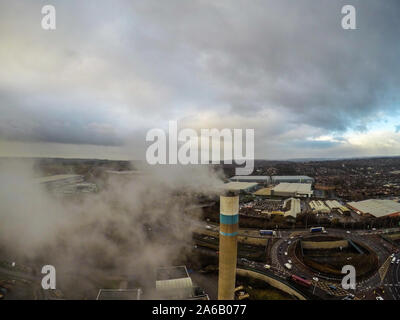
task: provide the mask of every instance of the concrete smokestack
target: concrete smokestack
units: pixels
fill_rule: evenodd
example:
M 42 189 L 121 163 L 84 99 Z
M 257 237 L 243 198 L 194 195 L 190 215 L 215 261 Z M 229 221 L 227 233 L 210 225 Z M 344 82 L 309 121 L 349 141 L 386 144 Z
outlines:
M 237 240 L 239 216 L 239 196 L 235 194 L 230 194 L 226 196 L 220 196 L 220 224 L 219 247 L 219 267 L 218 290 L 218 300 L 234 300 L 234 293 L 236 276 L 237 254 Z

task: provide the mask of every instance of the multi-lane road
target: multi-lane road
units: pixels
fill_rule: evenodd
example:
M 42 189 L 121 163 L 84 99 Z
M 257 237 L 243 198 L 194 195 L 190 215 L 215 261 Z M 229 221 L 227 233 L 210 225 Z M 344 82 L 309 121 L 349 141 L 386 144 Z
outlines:
M 372 275 L 368 278 L 357 284 L 356 293 L 358 297 L 375 298 L 375 295 L 383 295 L 385 299 L 400 300 L 400 263 L 390 263 L 391 259 L 390 255 L 399 249 L 384 240 L 378 235 L 385 231 L 380 230 L 369 232 L 362 231 L 348 232 L 343 230 L 331 229 L 327 229 L 328 234 L 345 238 L 358 242 L 363 243 L 375 251 L 378 256 L 380 268 Z M 333 285 L 338 289 L 332 290 L 329 286 L 339 279 L 325 277 L 318 274 L 314 273 L 297 258 L 293 250 L 290 248 L 296 240 L 297 236 L 301 234 L 306 234 L 306 232 L 297 231 L 288 236 L 286 232 L 282 233 L 282 238 L 277 241 L 273 247 L 271 252 L 272 264 L 281 272 L 288 273 L 294 273 L 309 279 L 317 277 L 319 280 L 317 284 L 321 289 L 325 289 L 332 295 L 346 295 L 346 291 L 340 288 L 340 283 Z M 284 266 L 288 261 L 292 262 L 292 268 L 289 272 Z M 396 259 L 400 259 L 400 254 L 396 254 Z M 378 289 L 383 287 L 383 290 Z
M 357 298 L 364 298 L 375 299 L 375 295 L 380 295 L 387 299 L 400 300 L 400 264 L 390 264 L 390 255 L 398 249 L 380 237 L 387 230 L 375 230 L 371 231 L 360 230 L 348 231 L 340 229 L 329 229 L 327 231 L 329 235 L 341 237 L 364 244 L 371 249 L 377 254 L 379 262 L 379 269 L 371 276 L 357 284 L 356 293 Z M 240 228 L 239 235 L 269 239 L 275 238 L 275 242 L 268 254 L 267 261 L 271 262 L 271 272 L 274 272 L 277 276 L 284 277 L 295 274 L 311 280 L 314 286 L 324 291 L 331 297 L 346 296 L 349 292 L 341 288 L 340 278 L 332 278 L 315 273 L 306 266 L 297 258 L 293 249 L 295 243 L 301 236 L 310 235 L 309 231 L 304 229 L 284 230 L 277 231 L 276 236 L 260 236 L 259 230 Z M 218 225 L 207 223 L 209 231 L 218 231 Z M 292 269 L 288 270 L 284 264 L 291 261 Z M 392 228 L 391 232 L 400 230 Z M 332 285 L 337 288 L 332 290 Z M 383 287 L 383 291 L 378 289 Z M 316 277 L 318 281 L 314 280 Z
M 385 291 L 385 296 L 389 298 L 390 299 L 396 300 L 400 300 L 400 263 L 393 262 L 395 263 L 390 263 L 386 276 L 383 282 L 383 284 Z M 400 260 L 400 254 L 395 254 L 396 261 Z

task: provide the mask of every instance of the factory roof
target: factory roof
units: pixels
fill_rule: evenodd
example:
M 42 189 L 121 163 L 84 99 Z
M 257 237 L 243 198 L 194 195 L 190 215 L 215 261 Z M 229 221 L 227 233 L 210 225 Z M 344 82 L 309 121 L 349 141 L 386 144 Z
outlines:
M 188 299 L 205 300 L 209 300 L 208 296 L 204 291 L 197 287 L 194 286 L 185 265 L 180 266 L 164 267 L 157 269 L 156 278 L 156 294 L 158 299 L 166 300 L 173 299 Z
M 330 208 L 323 203 L 325 202 L 318 200 L 314 200 L 310 202 L 309 205 L 312 209 L 313 210 L 317 212 L 323 212 L 328 213 L 330 212 Z
M 230 180 L 235 181 L 235 180 L 242 181 L 247 181 L 262 180 L 269 181 L 270 179 L 270 177 L 268 176 L 259 176 L 254 175 L 250 176 L 234 176 L 230 178 Z
M 243 182 L 229 182 L 225 184 L 221 187 L 225 190 L 234 191 L 238 191 L 245 190 L 249 189 L 258 185 L 257 183 Z
M 285 206 L 287 201 L 291 201 L 291 206 L 290 210 L 286 211 L 284 214 L 285 217 L 290 216 L 294 218 L 296 218 L 297 214 L 301 213 L 301 203 L 299 199 L 293 198 L 289 198 L 284 201 Z
M 82 175 L 68 174 L 60 174 L 58 175 L 46 176 L 44 177 L 38 178 L 35 180 L 39 183 L 44 183 L 58 181 L 73 178 L 83 178 L 83 176 Z
M 288 176 L 272 176 L 272 179 L 275 180 L 313 180 L 313 178 L 308 176 L 300 175 L 292 175 Z
M 156 289 L 159 290 L 167 290 L 176 289 L 193 288 L 193 284 L 192 281 L 190 277 L 186 278 L 177 279 L 165 280 L 160 280 L 156 281 Z
M 336 200 L 326 200 L 325 202 L 327 206 L 331 209 L 339 209 L 339 211 L 346 212 L 350 211 L 349 210 L 348 208 L 340 203 Z
M 340 208 L 343 206 L 336 200 L 326 200 L 325 203 L 330 209 L 335 209 Z
M 142 175 L 142 173 L 141 171 L 133 170 L 126 170 L 122 171 L 112 170 L 106 170 L 106 173 L 110 174 L 121 175 Z
M 349 202 L 348 205 L 354 209 L 359 211 L 363 213 L 367 213 L 372 215 L 378 218 L 390 215 L 400 215 L 400 203 L 390 200 L 371 199 L 357 202 Z
M 158 290 L 169 289 L 167 290 L 176 289 L 192 288 L 193 284 L 185 266 L 176 266 L 172 267 L 159 268 L 157 271 L 156 285 L 156 289 Z
M 267 196 L 271 195 L 271 189 L 273 188 L 269 187 L 268 188 L 264 188 L 260 189 L 255 192 L 254 191 L 254 195 L 261 196 Z
M 312 193 L 311 188 L 311 184 L 301 183 L 280 183 L 274 187 L 273 190 L 275 192 L 284 192 L 291 193 L 306 194 L 310 194 Z
M 186 278 L 190 277 L 185 266 L 174 266 L 172 267 L 162 267 L 157 269 L 157 281 L 160 280 L 168 280 L 182 278 Z
M 136 289 L 100 289 L 97 296 L 96 300 L 140 300 L 141 294 L 142 292 L 140 288 Z

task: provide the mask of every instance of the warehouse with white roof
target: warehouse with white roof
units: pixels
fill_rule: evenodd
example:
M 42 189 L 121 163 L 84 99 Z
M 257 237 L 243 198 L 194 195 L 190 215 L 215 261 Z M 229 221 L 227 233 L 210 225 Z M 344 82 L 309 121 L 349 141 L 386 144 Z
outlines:
M 308 183 L 313 184 L 315 180 L 311 177 L 302 175 L 279 176 L 276 175 L 271 177 L 272 176 L 259 176 L 253 175 L 255 176 L 235 176 L 230 178 L 231 181 L 242 182 L 253 182 L 265 184 L 267 185 L 273 183 L 271 184 L 286 183 Z
M 362 201 L 354 202 L 350 202 L 346 204 L 354 210 L 359 212 L 362 214 L 369 214 L 377 218 L 385 217 L 389 217 L 400 216 L 400 203 L 392 200 L 371 199 Z
M 272 181 L 271 180 L 269 176 L 235 176 L 230 178 L 231 181 L 240 182 L 251 182 L 268 184 Z
M 301 183 L 281 183 L 271 189 L 271 194 L 272 196 L 293 197 L 311 197 L 313 193 L 311 189 L 311 184 Z
M 308 176 L 299 176 L 293 175 L 295 176 L 272 176 L 272 182 L 273 184 L 282 183 L 299 183 L 312 184 L 314 183 L 314 179 Z

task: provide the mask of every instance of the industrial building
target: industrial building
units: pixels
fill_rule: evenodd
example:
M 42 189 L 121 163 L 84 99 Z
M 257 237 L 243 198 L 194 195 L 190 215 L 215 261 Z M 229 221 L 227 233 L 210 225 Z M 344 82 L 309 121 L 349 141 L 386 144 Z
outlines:
M 114 170 L 106 170 L 105 173 L 108 177 L 117 177 L 131 179 L 137 177 L 141 177 L 146 175 L 144 172 L 136 170 L 124 170 L 120 171 Z
M 61 174 L 57 175 L 47 176 L 36 179 L 36 182 L 47 186 L 48 187 L 54 188 L 68 184 L 77 183 L 83 182 L 84 178 L 82 175 L 68 174 Z
M 109 175 L 140 175 L 143 174 L 139 171 L 133 170 L 124 170 L 120 171 L 112 170 L 106 170 L 105 172 Z
M 336 210 L 338 211 L 342 214 L 348 213 L 351 211 L 348 208 L 341 204 L 336 200 L 326 200 L 325 203 L 330 209 L 331 210 Z
M 271 183 L 271 179 L 270 176 L 235 176 L 230 178 L 231 181 L 242 182 L 253 182 L 261 184 L 267 184 L 267 185 Z
M 255 193 L 254 191 L 254 195 L 259 196 L 269 196 L 271 195 L 271 191 L 272 187 L 265 187 L 267 188 L 262 188 L 258 190 Z
M 400 216 L 400 203 L 392 200 L 369 199 L 369 200 L 360 201 L 356 202 L 351 202 L 347 203 L 348 206 L 358 213 L 363 214 L 369 214 L 377 218 L 385 217 L 389 217 Z
M 290 202 L 290 208 L 289 210 L 284 212 L 284 216 L 288 218 L 296 219 L 297 215 L 301 213 L 301 203 L 300 199 L 293 198 L 289 198 L 284 201 L 284 205 L 282 206 L 286 207 L 287 206 L 287 202 Z
M 229 182 L 223 185 L 223 189 L 226 191 L 232 191 L 236 192 L 249 193 L 253 192 L 258 188 L 258 184 L 257 183 L 243 182 Z
M 98 191 L 97 186 L 97 185 L 93 183 L 84 182 L 80 183 L 67 185 L 62 188 L 59 190 L 58 191 L 63 193 L 66 194 L 85 193 L 89 193 L 96 192 Z
M 150 298 L 152 299 L 173 300 L 209 300 L 209 296 L 201 288 L 194 286 L 187 270 L 186 266 L 174 266 L 172 267 L 162 267 L 157 269 L 155 273 L 155 288 L 153 287 L 144 292 L 141 288 L 125 289 L 127 285 L 123 285 L 124 289 L 100 289 L 95 300 L 139 300 L 143 299 L 146 300 Z
M 283 216 L 284 214 L 284 212 L 279 210 L 267 211 L 269 210 L 264 210 L 260 212 L 262 213 L 261 214 L 265 215 L 274 216 Z M 255 209 L 256 213 L 258 209 Z
M 82 175 L 68 174 L 61 174 L 59 175 L 55 175 L 42 177 L 35 180 L 35 182 L 40 184 L 44 186 L 48 190 L 55 193 L 71 194 L 97 192 L 97 185 L 93 183 L 84 182 L 84 178 Z
M 100 289 L 97 296 L 96 300 L 139 300 L 141 299 L 142 291 L 139 287 L 138 289 Z
M 309 203 L 309 205 L 313 213 L 316 213 L 327 214 L 331 212 L 331 209 L 327 206 L 325 205 L 323 201 L 318 200 L 314 200 Z
M 314 183 L 314 179 L 308 176 L 272 176 L 272 182 L 273 184 L 284 183 L 299 183 L 312 184 Z
M 299 176 L 293 175 L 295 176 L 235 176 L 229 179 L 232 181 L 239 182 L 253 182 L 261 184 L 270 185 L 268 184 L 290 183 L 308 183 L 312 184 L 314 183 L 314 179 L 308 176 Z
M 292 197 L 311 197 L 313 193 L 311 189 L 311 184 L 303 183 L 281 183 L 271 189 L 271 196 Z
M 201 289 L 193 285 L 192 280 L 189 275 L 186 266 L 176 266 L 172 267 L 165 267 L 157 269 L 156 282 L 156 290 L 157 294 L 160 299 L 164 299 L 203 300 L 209 300 L 208 295 Z

